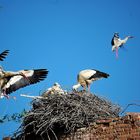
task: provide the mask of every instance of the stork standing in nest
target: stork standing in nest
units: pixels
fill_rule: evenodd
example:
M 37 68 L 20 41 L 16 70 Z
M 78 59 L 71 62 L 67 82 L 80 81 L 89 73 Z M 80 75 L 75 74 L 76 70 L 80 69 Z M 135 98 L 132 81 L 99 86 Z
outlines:
M 8 98 L 10 97 L 8 95 L 17 90 L 21 88 L 29 85 L 34 84 L 41 81 L 45 79 L 48 73 L 48 70 L 46 69 L 41 69 L 27 70 L 23 70 L 15 72 L 8 71 L 4 71 L 2 67 L 0 67 L 0 98 L 3 98 L 4 96 Z
M 116 49 L 116 56 L 118 59 L 118 49 L 122 47 L 123 47 L 123 46 L 128 40 L 129 39 L 134 37 L 132 36 L 127 36 L 123 39 L 120 39 L 119 35 L 120 34 L 116 32 L 115 34 L 114 32 L 114 35 L 111 41 L 112 49 L 112 51 L 115 51 Z
M 78 84 L 77 84 L 73 86 L 73 90 L 77 90 L 81 85 L 83 87 L 86 92 L 87 87 L 88 88 L 88 92 L 90 92 L 90 87 L 91 83 L 102 78 L 108 78 L 109 74 L 96 70 L 92 69 L 88 69 L 80 71 L 78 75 L 77 74 L 77 78 Z

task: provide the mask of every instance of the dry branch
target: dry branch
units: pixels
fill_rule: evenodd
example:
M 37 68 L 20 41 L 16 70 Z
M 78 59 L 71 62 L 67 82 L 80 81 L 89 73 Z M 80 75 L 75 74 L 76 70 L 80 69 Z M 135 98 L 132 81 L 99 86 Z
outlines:
M 20 94 L 20 96 L 28 98 L 37 99 L 42 99 L 44 97 L 40 96 L 33 96 L 24 94 Z

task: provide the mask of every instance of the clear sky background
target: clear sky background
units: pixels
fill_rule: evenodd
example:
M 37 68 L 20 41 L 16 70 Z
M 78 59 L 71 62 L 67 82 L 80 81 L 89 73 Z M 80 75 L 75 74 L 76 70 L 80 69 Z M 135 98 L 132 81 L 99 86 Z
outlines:
M 108 99 L 124 108 L 130 103 L 135 103 L 140 104 L 140 8 L 139 10 L 140 0 L 61 0 L 0 0 L 0 52 L 1 52 L 9 48 L 10 52 L 5 61 L 0 63 L 6 70 L 15 71 L 25 69 L 32 69 L 45 68 L 49 70 L 48 77 L 43 81 L 35 85 L 28 86 L 17 91 L 10 96 L 17 96 L 17 101 L 10 99 L 11 100 L 4 99 L 0 100 L 0 117 L 6 114 L 10 114 L 22 111 L 24 109 L 30 109 L 30 103 L 31 99 L 24 98 L 19 96 L 21 94 L 38 95 L 46 89 L 52 86 L 54 82 L 58 82 L 62 87 L 64 89 L 70 91 L 73 85 L 77 83 L 77 75 L 79 71 L 87 68 L 96 69 L 110 74 L 110 78 L 100 80 L 91 85 L 91 92 Z M 111 40 L 114 32 L 119 32 L 122 39 L 127 35 L 132 35 L 136 38 L 129 40 L 125 46 L 126 50 L 119 50 L 119 58 L 116 59 L 115 54 L 111 50 Z M 11 122 L 10 123 L 0 124 L 0 140 L 3 136 L 7 136 L 16 130 L 20 124 Z M 136 106 L 131 106 L 126 112 L 140 112 L 140 108 Z

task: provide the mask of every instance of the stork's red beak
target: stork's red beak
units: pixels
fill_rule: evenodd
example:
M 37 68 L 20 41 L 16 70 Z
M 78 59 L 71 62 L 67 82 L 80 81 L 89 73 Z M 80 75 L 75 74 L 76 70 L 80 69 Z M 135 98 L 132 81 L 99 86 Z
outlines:
M 129 38 L 134 38 L 134 36 L 129 36 Z

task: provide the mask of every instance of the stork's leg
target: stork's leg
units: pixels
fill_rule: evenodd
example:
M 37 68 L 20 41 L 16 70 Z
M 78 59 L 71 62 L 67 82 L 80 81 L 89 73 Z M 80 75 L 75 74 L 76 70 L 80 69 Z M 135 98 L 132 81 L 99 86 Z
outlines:
M 116 58 L 118 58 L 118 48 L 116 48 Z
M 10 98 L 9 95 L 6 94 L 6 89 L 3 89 L 3 96 L 7 98 L 8 100 Z
M 12 97 L 6 94 L 4 94 L 2 95 L 8 99 L 13 98 L 15 101 L 16 99 L 16 97 L 14 96 Z
M 3 89 L 3 96 L 7 98 L 7 99 L 14 98 L 12 99 L 16 100 L 16 97 L 15 96 L 11 97 L 10 96 L 6 94 L 6 89 Z
M 90 94 L 90 83 L 88 86 L 88 91 Z
M 81 86 L 83 87 L 83 91 L 86 92 L 86 86 L 84 85 L 85 86 Z
M 6 94 L 3 95 L 8 99 L 10 98 L 10 96 Z

